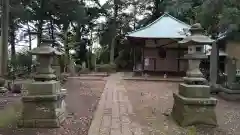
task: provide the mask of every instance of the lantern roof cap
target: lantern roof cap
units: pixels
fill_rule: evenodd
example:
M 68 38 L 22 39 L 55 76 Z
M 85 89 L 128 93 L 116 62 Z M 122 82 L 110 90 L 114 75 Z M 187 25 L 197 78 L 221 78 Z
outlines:
M 45 36 L 46 37 L 43 37 L 42 41 L 39 47 L 35 48 L 29 52 L 33 55 L 61 55 L 62 53 L 56 49 L 52 47 L 53 40 L 52 40 L 49 38 Z
M 193 24 L 189 30 L 191 34 L 192 35 L 187 36 L 187 37 L 180 41 L 178 42 L 182 44 L 187 44 L 187 43 L 191 44 L 195 44 L 199 45 L 199 44 L 201 45 L 202 43 L 202 45 L 214 43 L 212 42 L 216 41 L 210 38 L 210 37 L 205 35 L 204 33 L 204 29 L 202 27 L 200 23 L 195 23 L 197 24 Z

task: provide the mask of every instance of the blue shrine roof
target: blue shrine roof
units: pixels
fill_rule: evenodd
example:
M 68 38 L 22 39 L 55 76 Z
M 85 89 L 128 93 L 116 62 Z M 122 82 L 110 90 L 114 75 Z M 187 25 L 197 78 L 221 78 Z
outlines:
M 191 26 L 179 20 L 172 16 L 167 13 L 164 13 L 163 15 L 153 22 L 142 28 L 136 30 L 127 34 L 126 36 L 128 37 L 143 38 L 165 38 L 178 39 L 185 38 Z

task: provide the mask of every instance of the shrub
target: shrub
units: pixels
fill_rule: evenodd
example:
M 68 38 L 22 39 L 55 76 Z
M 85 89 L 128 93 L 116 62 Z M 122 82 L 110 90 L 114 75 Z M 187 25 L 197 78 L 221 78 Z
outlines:
M 116 72 L 116 64 L 103 64 L 99 65 L 96 65 L 96 68 L 97 72 Z
M 80 64 L 76 64 L 78 65 L 75 65 L 75 69 L 77 73 L 81 71 L 82 66 Z
M 79 73 L 82 74 L 86 74 L 90 72 L 91 71 L 87 68 L 83 68 L 85 69 L 81 69 Z
M 62 85 L 65 84 L 65 83 L 67 80 L 69 76 L 69 74 L 64 72 L 64 74 L 63 72 L 60 76 L 60 81 Z

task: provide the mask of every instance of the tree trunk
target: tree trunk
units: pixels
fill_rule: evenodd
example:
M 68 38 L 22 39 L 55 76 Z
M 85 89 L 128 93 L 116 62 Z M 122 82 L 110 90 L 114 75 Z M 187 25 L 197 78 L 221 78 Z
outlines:
M 43 27 L 42 29 L 43 24 L 43 20 L 40 20 L 38 26 L 37 39 L 37 46 L 39 47 L 41 43 L 42 37 Z
M 10 20 L 10 26 L 9 24 L 10 28 L 9 26 L 10 32 L 9 34 L 10 38 L 11 52 L 11 62 L 13 67 L 12 67 L 14 72 L 15 70 L 16 72 L 16 65 L 17 67 L 16 62 L 16 57 L 15 42 L 15 30 L 14 21 L 12 17 Z
M 45 0 L 41 0 L 41 5 L 40 9 L 41 11 L 40 18 L 38 26 L 37 41 L 37 46 L 40 46 L 42 38 L 42 37 L 43 27 L 42 29 L 44 21 L 43 20 L 45 10 L 44 12 L 44 10 Z
M 157 19 L 162 15 L 165 9 L 164 10 L 164 5 L 163 4 L 164 0 L 154 0 L 154 8 L 152 21 L 153 21 Z
M 32 50 L 32 45 L 31 40 L 32 42 L 31 32 L 29 24 L 29 20 L 27 23 L 27 30 L 28 28 L 27 32 L 28 31 L 29 45 L 29 51 Z M 28 67 L 28 72 L 31 73 L 31 72 L 32 60 Z M 32 55 L 28 56 L 31 57 L 31 61 L 32 59 Z
M 113 64 L 114 63 L 115 49 L 116 42 L 117 28 L 117 21 L 118 11 L 118 7 L 117 0 L 114 0 L 114 14 L 113 25 L 113 29 L 114 33 L 113 34 L 113 38 L 111 43 L 110 52 L 110 64 Z
M 51 38 L 53 41 L 53 46 L 52 44 L 53 48 L 55 46 L 54 43 L 55 39 L 54 34 L 54 29 L 53 20 L 50 20 L 51 34 Z
M 3 12 L 2 17 L 2 38 L 1 42 L 2 41 L 1 51 L 0 53 L 2 54 L 1 57 L 1 71 L 0 76 L 5 76 L 3 75 L 7 73 L 8 61 L 8 37 L 9 21 L 9 0 L 3 0 L 2 3 L 3 4 L 2 7 L 2 14 Z
M 133 10 L 134 18 L 134 27 L 133 25 L 135 31 L 136 28 L 136 25 L 137 21 L 136 17 L 137 11 L 137 4 L 136 0 L 134 0 L 134 4 L 133 2 L 134 8 L 134 12 Z
M 93 46 L 92 37 L 93 39 L 92 34 L 93 33 L 91 29 L 90 34 L 90 44 L 89 51 L 88 55 L 89 53 L 88 58 L 88 66 L 89 70 L 91 70 L 93 66 L 92 63 L 92 44 Z
M 63 27 L 64 39 L 64 45 L 65 53 L 64 58 L 65 56 L 64 64 L 65 62 L 65 66 L 64 70 L 65 68 L 64 72 L 68 72 L 69 58 L 70 58 L 69 55 L 68 38 L 68 23 L 66 23 L 66 25 L 65 23 Z

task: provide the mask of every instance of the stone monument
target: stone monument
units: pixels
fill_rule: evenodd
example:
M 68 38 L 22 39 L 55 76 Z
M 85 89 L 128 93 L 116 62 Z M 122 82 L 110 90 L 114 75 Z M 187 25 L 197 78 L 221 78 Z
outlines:
M 219 96 L 227 100 L 232 100 L 232 101 L 236 100 L 240 100 L 240 83 L 237 79 L 237 72 L 236 67 L 237 59 L 233 58 L 229 58 L 228 56 L 227 61 L 227 75 L 225 85 L 221 85 L 220 88 Z
M 172 116 L 175 120 L 180 126 L 189 126 L 199 124 L 209 125 L 216 126 L 217 122 L 215 111 L 215 107 L 217 103 L 216 99 L 210 97 L 210 87 L 206 85 L 207 82 L 199 68 L 200 60 L 208 58 L 203 52 L 203 48 L 206 43 L 212 43 L 213 41 L 208 37 L 203 35 L 203 29 L 200 24 L 195 24 L 190 28 L 191 36 L 186 36 L 186 38 L 179 42 L 183 44 L 188 46 L 188 54 L 185 55 L 183 59 L 187 59 L 189 63 L 189 67 L 186 75 L 183 79 L 184 83 L 179 84 L 179 92 L 173 94 L 174 99 L 174 103 L 172 111 Z
M 41 45 L 30 52 L 34 55 L 37 55 L 39 64 L 36 75 L 34 77 L 34 81 L 26 85 L 27 92 L 26 96 L 23 96 L 22 99 L 23 106 L 22 115 L 18 123 L 18 127 L 29 128 L 56 128 L 60 127 L 60 125 L 65 119 L 65 104 L 64 99 L 66 95 L 66 90 L 61 89 L 60 82 L 56 80 L 56 76 L 51 66 L 54 55 L 58 55 L 62 54 L 55 49 L 51 47 L 52 41 L 47 39 L 43 39 Z

